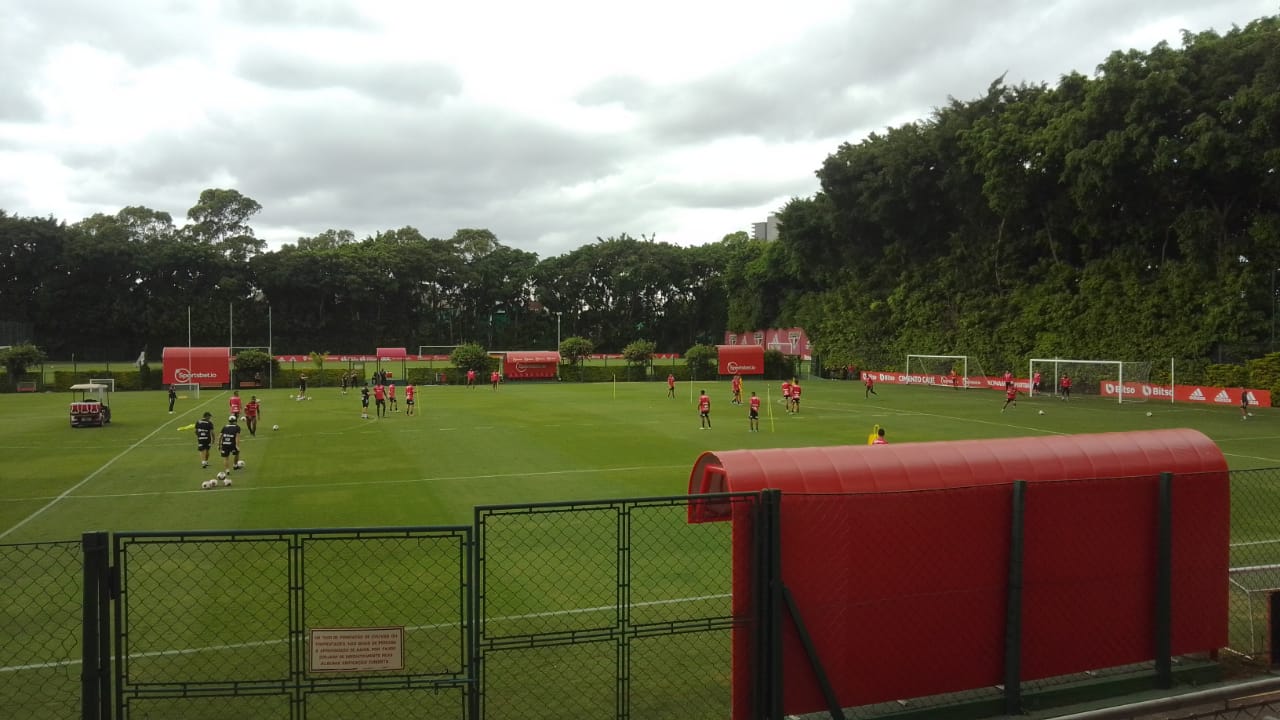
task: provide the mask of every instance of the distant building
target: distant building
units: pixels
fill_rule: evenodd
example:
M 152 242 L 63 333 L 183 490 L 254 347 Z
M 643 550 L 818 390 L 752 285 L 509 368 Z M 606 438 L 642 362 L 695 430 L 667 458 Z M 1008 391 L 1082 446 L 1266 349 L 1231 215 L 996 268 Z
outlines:
M 776 215 L 770 214 L 764 222 L 753 223 L 752 238 L 756 240 L 774 241 L 778 239 L 778 219 Z

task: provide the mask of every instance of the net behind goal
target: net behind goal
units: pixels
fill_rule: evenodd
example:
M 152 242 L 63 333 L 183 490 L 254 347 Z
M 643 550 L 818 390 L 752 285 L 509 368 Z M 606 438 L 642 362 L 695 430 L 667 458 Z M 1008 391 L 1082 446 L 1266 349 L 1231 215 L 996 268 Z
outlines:
M 1103 398 L 1121 403 L 1146 401 L 1147 395 L 1142 389 L 1150 382 L 1151 362 L 1130 362 L 1111 360 L 1080 360 L 1055 358 L 1055 359 L 1030 359 L 1029 372 L 1034 394 L 1052 395 L 1064 399 L 1067 395 L 1063 385 L 1063 377 L 1069 378 L 1070 384 L 1069 397 Z M 1037 372 L 1040 376 L 1039 386 L 1035 382 Z
M 975 357 L 964 355 L 936 355 L 908 354 L 906 362 L 906 383 L 930 385 L 947 388 L 966 389 L 971 387 L 980 388 L 985 386 L 985 373 Z

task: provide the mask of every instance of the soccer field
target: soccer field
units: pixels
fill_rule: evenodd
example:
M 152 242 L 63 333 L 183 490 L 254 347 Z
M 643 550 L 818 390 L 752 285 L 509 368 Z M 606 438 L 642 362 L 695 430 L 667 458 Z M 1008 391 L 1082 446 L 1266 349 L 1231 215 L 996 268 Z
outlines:
M 775 387 L 748 380 L 744 390 L 766 396 L 759 433 L 749 433 L 745 406 L 730 405 L 728 383 L 680 383 L 671 399 L 664 383 L 506 384 L 500 388 L 420 387 L 419 414 L 389 413 L 385 419 L 361 419 L 359 395 L 321 387 L 307 401 L 293 401 L 287 388 L 261 392 L 264 417 L 257 437 L 241 436 L 246 469 L 234 474 L 235 487 L 204 491 L 199 484 L 215 472 L 201 469 L 192 432 L 177 432 L 209 409 L 218 428 L 227 418 L 228 391 L 209 391 L 178 401 L 177 414 L 168 415 L 164 392 L 122 392 L 113 396 L 113 423 L 104 428 L 69 428 L 65 393 L 0 396 L 0 543 L 76 538 L 85 530 L 141 530 L 366 527 L 470 523 L 474 505 L 684 494 L 690 468 L 702 450 L 863 444 L 874 424 L 882 425 L 892 443 L 1179 427 L 1197 428 L 1218 442 L 1234 470 L 1280 465 L 1276 411 L 1261 408 L 1246 422 L 1235 408 L 1117 403 L 1094 398 L 1070 402 L 1026 397 L 1002 414 L 1003 393 L 882 385 L 869 401 L 859 383 L 817 380 L 808 383 L 799 416 L 784 413 Z M 704 387 L 713 399 L 713 430 L 700 430 L 693 396 Z
M 418 416 L 406 416 L 404 404 L 382 419 L 361 420 L 358 394 L 320 387 L 308 401 L 293 401 L 285 388 L 260 392 L 264 416 L 257 437 L 241 436 L 246 469 L 234 474 L 235 487 L 202 491 L 200 483 L 214 474 L 199 467 L 192 431 L 177 431 L 209 410 L 217 427 L 226 420 L 229 391 L 205 390 L 199 398 L 182 398 L 169 416 L 164 392 L 115 393 L 112 424 L 104 428 L 68 428 L 66 394 L 0 395 L 0 543 L 73 539 L 86 530 L 173 530 L 426 525 L 470 523 L 475 505 L 683 494 L 694 459 L 704 450 L 862 444 L 875 423 L 885 427 L 890 443 L 1180 427 L 1198 428 L 1219 443 L 1233 469 L 1280 466 L 1280 415 L 1263 408 L 1245 422 L 1234 407 L 1177 406 L 1164 403 L 1122 404 L 1095 398 L 1062 402 L 1052 398 L 1025 398 L 1002 414 L 1002 393 L 881 385 L 869 400 L 859 383 L 810 380 L 799 415 L 785 414 L 775 386 L 748 381 L 744 390 L 766 396 L 759 433 L 749 433 L 746 407 L 729 404 L 729 383 L 678 384 L 675 399 L 667 398 L 665 383 L 505 384 L 498 389 L 430 386 L 419 389 Z M 704 388 L 713 399 L 713 430 L 700 431 L 693 397 Z

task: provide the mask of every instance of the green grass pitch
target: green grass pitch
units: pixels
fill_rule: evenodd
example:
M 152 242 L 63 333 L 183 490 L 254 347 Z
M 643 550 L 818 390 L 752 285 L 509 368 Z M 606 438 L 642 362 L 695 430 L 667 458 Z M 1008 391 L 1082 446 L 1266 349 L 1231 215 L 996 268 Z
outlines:
M 1121 404 L 1091 397 L 1064 403 L 1052 398 L 1020 398 L 1017 406 L 1001 414 L 1002 393 L 881 385 L 869 400 L 858 382 L 809 381 L 799 415 L 783 413 L 776 385 L 747 380 L 745 390 L 767 395 L 759 433 L 749 433 L 745 406 L 730 405 L 728 383 L 679 384 L 675 399 L 667 398 L 665 383 L 506 383 L 499 388 L 421 387 L 417 417 L 389 412 L 387 418 L 361 420 L 358 394 L 318 386 L 306 401 L 292 400 L 287 388 L 260 392 L 264 416 L 256 438 L 242 436 L 246 469 L 234 474 L 234 487 L 202 491 L 200 483 L 215 473 L 200 468 L 191 431 L 177 431 L 209 409 L 218 428 L 226 419 L 228 391 L 209 390 L 178 401 L 176 413 L 169 416 L 164 392 L 116 393 L 112 399 L 114 421 L 105 428 L 70 429 L 66 409 L 70 394 L 0 395 L 0 543 L 74 539 L 85 530 L 176 530 L 467 524 L 475 505 L 683 494 L 690 468 L 702 450 L 862 444 L 875 423 L 885 427 L 891 443 L 1192 426 L 1217 441 L 1234 469 L 1280 466 L 1280 416 L 1267 407 L 1243 423 L 1237 408 L 1143 403 Z M 704 387 L 713 398 L 713 430 L 700 432 L 693 397 Z

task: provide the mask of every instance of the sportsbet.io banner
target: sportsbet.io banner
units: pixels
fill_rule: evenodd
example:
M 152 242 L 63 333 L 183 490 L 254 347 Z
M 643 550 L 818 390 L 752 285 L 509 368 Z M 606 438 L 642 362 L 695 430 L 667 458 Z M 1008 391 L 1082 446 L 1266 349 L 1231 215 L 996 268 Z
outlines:
M 1099 395 L 1114 398 L 1122 392 L 1125 400 L 1133 400 L 1197 403 L 1210 405 L 1241 406 L 1241 392 L 1248 394 L 1251 406 L 1272 407 L 1271 393 L 1267 390 L 1181 385 L 1168 386 L 1142 382 L 1128 382 L 1122 383 L 1104 381 L 1101 385 Z M 878 384 L 912 384 L 954 387 L 952 378 L 946 375 L 872 371 L 862 371 Z M 953 381 L 964 387 L 1003 390 L 1005 386 L 1003 378 L 995 376 L 969 376 L 968 378 L 958 377 Z M 1020 392 L 1027 393 L 1030 388 L 1030 381 L 1025 378 L 1015 378 L 1014 384 Z

